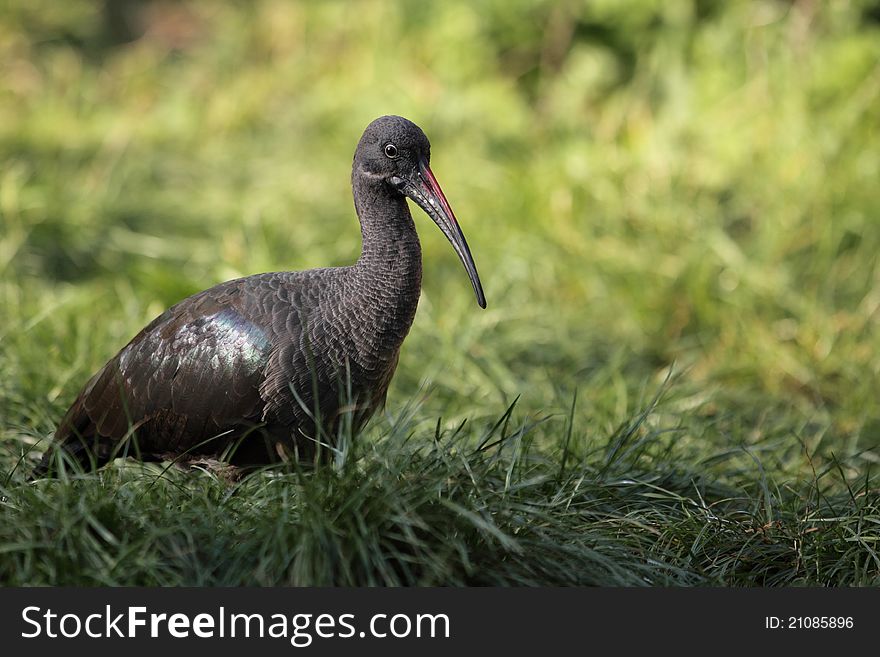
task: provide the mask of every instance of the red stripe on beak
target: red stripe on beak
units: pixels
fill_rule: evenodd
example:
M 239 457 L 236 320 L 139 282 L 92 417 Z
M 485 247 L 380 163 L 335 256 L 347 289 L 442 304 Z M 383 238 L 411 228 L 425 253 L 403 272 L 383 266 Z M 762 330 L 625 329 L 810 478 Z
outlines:
M 443 210 L 448 217 L 457 224 L 457 220 L 437 180 L 429 166 L 425 161 L 420 162 L 420 173 L 426 184 L 427 191 L 431 192 L 427 198 L 436 198 L 441 205 Z

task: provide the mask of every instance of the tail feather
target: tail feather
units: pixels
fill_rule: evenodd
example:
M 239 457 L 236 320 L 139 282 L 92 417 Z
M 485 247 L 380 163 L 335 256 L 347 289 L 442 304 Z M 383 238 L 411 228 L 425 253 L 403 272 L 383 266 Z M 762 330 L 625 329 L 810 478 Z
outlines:
M 28 478 L 29 482 L 38 479 L 58 476 L 59 460 L 64 459 L 86 471 L 99 468 L 110 459 L 104 454 L 108 451 L 104 449 L 100 443 L 95 447 L 87 446 L 84 441 L 73 439 L 72 441 L 58 442 L 53 443 L 43 456 Z
M 72 460 L 82 463 L 81 459 L 77 458 L 77 454 L 66 445 L 54 442 L 44 454 L 42 458 L 27 479 L 28 483 L 38 479 L 57 476 L 57 464 L 58 458 L 64 458 L 59 452 L 62 450 L 74 458 Z
M 65 459 L 84 470 L 95 469 L 110 461 L 111 447 L 107 440 L 98 435 L 94 425 L 86 414 L 82 412 L 81 400 L 77 400 L 57 428 L 54 440 L 28 478 L 29 482 L 41 478 L 57 476 L 60 459 Z

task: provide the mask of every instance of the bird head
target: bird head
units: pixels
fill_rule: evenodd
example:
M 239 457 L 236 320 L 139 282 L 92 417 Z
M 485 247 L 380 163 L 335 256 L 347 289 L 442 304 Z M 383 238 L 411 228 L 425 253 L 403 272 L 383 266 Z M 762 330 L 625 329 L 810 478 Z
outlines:
M 400 116 L 383 116 L 369 124 L 359 142 L 354 159 L 355 173 L 378 183 L 387 185 L 392 192 L 408 197 L 426 212 L 446 236 L 465 268 L 472 284 L 479 305 L 485 309 L 486 301 L 477 270 L 464 235 L 452 210 L 439 184 L 430 167 L 430 143 L 422 130 L 412 122 Z

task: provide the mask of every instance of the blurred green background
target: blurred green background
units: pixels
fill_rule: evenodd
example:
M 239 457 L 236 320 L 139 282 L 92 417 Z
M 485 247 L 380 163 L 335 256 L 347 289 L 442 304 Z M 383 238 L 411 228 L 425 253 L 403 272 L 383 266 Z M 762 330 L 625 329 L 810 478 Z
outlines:
M 880 458 L 880 1 L 668 1 L 230 2 L 0 0 L 0 474 L 0 582 L 15 584 L 620 584 L 847 585 L 880 583 L 880 500 L 875 472 Z M 459 260 L 430 219 L 414 211 L 425 253 L 423 298 L 389 394 L 387 414 L 374 420 L 348 460 L 315 474 L 249 477 L 233 490 L 210 473 L 166 472 L 158 466 L 107 467 L 98 476 L 21 484 L 62 415 L 88 377 L 164 307 L 225 279 L 264 271 L 350 264 L 361 246 L 349 185 L 351 158 L 360 133 L 373 118 L 391 112 L 420 124 L 433 143 L 432 165 L 464 229 L 481 273 L 490 307 L 480 311 Z
M 497 415 L 519 394 L 521 411 L 538 416 L 566 409 L 576 388 L 586 428 L 604 435 L 633 413 L 673 366 L 677 375 L 666 408 L 682 430 L 679 441 L 712 448 L 760 443 L 770 461 L 808 474 L 804 452 L 847 454 L 853 477 L 880 459 L 880 268 L 880 4 L 876 0 L 720 2 L 686 0 L 566 2 L 487 0 L 480 2 L 220 2 L 8 0 L 0 3 L 0 405 L 5 437 L 46 437 L 85 379 L 151 318 L 180 298 L 228 278 L 265 271 L 352 263 L 360 244 L 349 184 L 351 155 L 365 125 L 380 114 L 402 114 L 422 126 L 434 144 L 432 165 L 467 234 L 485 285 L 490 308 L 480 312 L 456 255 L 428 219 L 415 212 L 425 252 L 424 294 L 389 397 L 391 414 L 418 396 L 427 422 Z

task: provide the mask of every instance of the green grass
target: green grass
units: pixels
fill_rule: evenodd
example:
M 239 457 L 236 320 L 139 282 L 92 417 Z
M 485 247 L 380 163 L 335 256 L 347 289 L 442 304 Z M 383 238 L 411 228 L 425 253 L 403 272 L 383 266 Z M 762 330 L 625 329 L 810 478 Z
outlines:
M 357 12 L 342 3 L 132 3 L 144 34 L 131 42 L 107 22 L 99 2 L 6 2 L 0 13 L 0 498 L 0 584 L 139 584 L 880 585 L 880 264 L 880 6 L 875 2 L 541 2 L 359 3 Z M 424 216 L 416 216 L 425 252 L 424 295 L 382 415 L 318 469 L 265 472 L 231 485 L 211 472 L 118 462 L 98 473 L 27 485 L 24 480 L 80 386 L 142 326 L 171 303 L 219 281 L 255 272 L 351 263 L 360 244 L 349 191 L 350 158 L 364 125 L 385 112 L 401 114 L 421 124 L 433 142 L 433 167 L 468 237 L 483 279 L 490 308 L 477 309 L 465 273 L 445 240 Z

